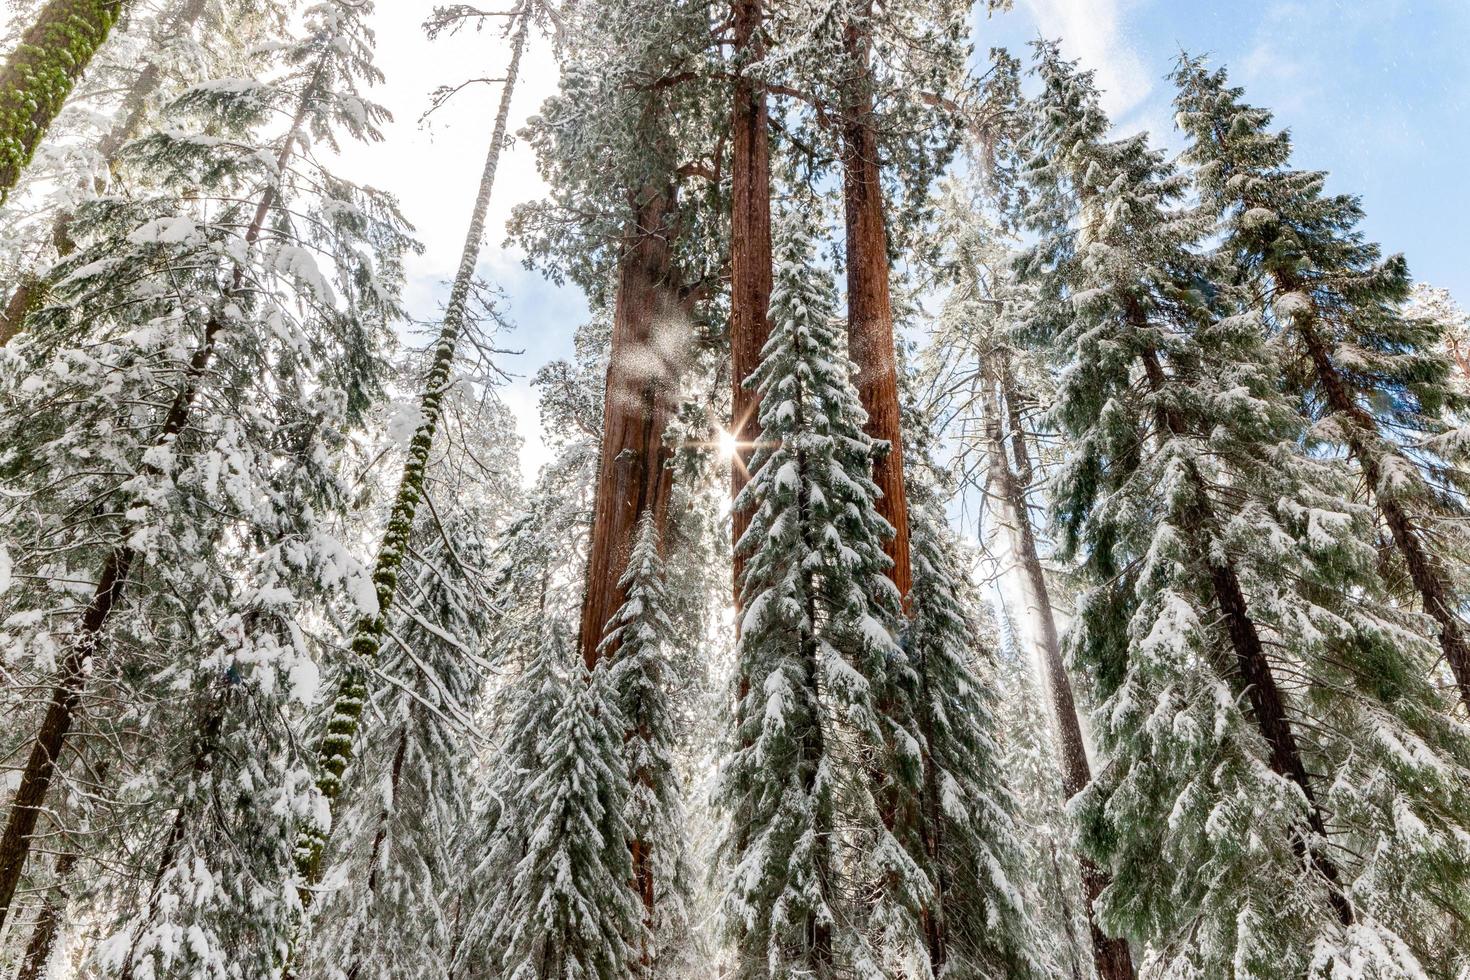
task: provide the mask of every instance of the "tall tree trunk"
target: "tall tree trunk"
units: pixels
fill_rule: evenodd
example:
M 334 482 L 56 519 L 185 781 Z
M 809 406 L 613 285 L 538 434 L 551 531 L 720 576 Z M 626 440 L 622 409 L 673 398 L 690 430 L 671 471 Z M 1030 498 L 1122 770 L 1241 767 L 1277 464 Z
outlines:
M 731 463 L 732 500 L 749 483 L 749 467 L 759 436 L 759 394 L 744 383 L 757 367 L 770 330 L 768 311 L 772 287 L 771 188 L 768 101 L 764 86 L 750 75 L 749 68 L 764 56 L 761 28 L 763 16 L 762 0 L 731 0 L 736 74 L 731 117 L 732 144 L 731 257 L 731 305 L 730 328 L 732 397 L 732 433 L 736 451 Z M 733 542 L 737 545 L 749 524 L 750 514 L 743 508 L 732 512 Z M 737 551 L 733 560 L 733 589 L 735 606 L 739 608 L 744 559 Z
M 325 799 L 329 816 L 342 789 L 343 776 L 351 760 L 360 719 L 368 697 L 369 673 L 377 661 L 395 595 L 399 570 L 407 554 L 412 527 L 423 492 L 424 477 L 435 434 L 442 415 L 442 400 L 449 384 L 454 356 L 465 323 L 468 301 L 484 233 L 484 226 L 523 52 L 532 17 L 531 2 L 520 7 L 506 77 L 471 219 L 420 403 L 422 421 L 411 440 L 396 496 L 372 572 L 378 605 L 376 615 L 363 616 L 356 622 L 351 645 L 352 661 L 344 671 L 317 755 L 317 787 Z M 300 831 L 297 848 L 298 893 L 304 909 L 310 907 L 319 878 L 327 830 L 314 823 Z
M 674 412 L 680 368 L 678 350 L 684 341 L 672 332 L 685 330 L 673 280 L 671 237 L 677 204 L 674 188 L 668 182 L 642 189 L 632 199 L 632 217 L 620 257 L 604 408 L 604 425 L 580 625 L 580 651 L 589 671 L 603 658 L 616 658 L 616 644 L 604 644 L 607 626 L 627 599 L 623 578 L 643 513 L 650 512 L 662 547 L 672 482 L 671 452 L 663 436 Z M 643 906 L 645 922 L 653 921 L 656 890 L 647 842 L 635 837 L 628 841 L 635 875 L 632 884 Z M 641 962 L 645 970 L 650 964 L 648 945 L 642 944 Z
M 1373 418 L 1353 398 L 1319 331 L 1319 315 L 1314 306 L 1296 312 L 1291 319 L 1308 353 L 1328 406 L 1340 423 L 1348 449 L 1359 464 L 1378 511 L 1404 561 L 1424 610 L 1439 626 L 1439 644 L 1450 667 L 1463 705 L 1470 710 L 1470 639 L 1457 611 L 1458 600 L 1442 566 L 1423 539 L 1415 520 L 1406 507 L 1403 492 L 1389 472 L 1402 472 L 1405 468 L 1386 465 L 1395 453 L 1386 445 Z M 1303 284 L 1279 272 L 1275 277 L 1279 289 L 1284 295 L 1299 291 Z
M 137 552 L 130 545 L 121 544 L 107 555 L 90 603 L 82 613 L 45 716 L 30 753 L 0 841 L 0 929 L 4 925 L 29 852 L 37 819 L 46 797 L 59 755 L 70 731 L 99 638 L 121 596 Z M 167 411 L 154 445 L 163 447 L 175 441 L 189 422 L 198 386 L 211 360 L 222 323 L 212 317 L 184 373 L 184 382 Z M 277 170 L 282 172 L 294 152 L 323 74 L 320 67 L 307 87 L 277 157 Z M 258 240 L 277 194 L 274 186 L 264 192 L 243 238 L 248 249 Z M 227 297 L 238 293 L 244 282 L 244 268 L 236 265 Z M 156 476 L 160 471 L 145 462 L 143 472 Z
M 98 141 L 97 154 L 110 172 L 115 169 L 121 149 L 138 134 L 150 102 L 163 81 L 163 72 L 157 60 L 150 60 L 135 78 L 110 129 Z M 25 317 L 41 307 L 50 283 L 42 276 L 27 275 L 16 284 L 0 313 L 0 346 L 6 345 L 21 329 Z M 186 0 L 155 34 L 154 41 L 192 31 L 204 12 L 205 0 Z M 60 257 L 66 257 L 76 249 L 70 233 L 75 216 L 73 212 L 67 211 L 56 216 L 52 228 L 52 239 Z
M 865 430 L 871 437 L 886 442 L 890 450 L 875 462 L 874 478 L 883 495 L 878 499 L 878 512 L 894 527 L 895 535 L 884 546 L 893 563 L 889 574 L 906 604 L 912 581 L 895 340 L 889 277 L 889 259 L 877 134 L 875 127 L 870 56 L 871 39 L 866 32 L 873 0 L 864 0 L 860 18 L 848 24 L 845 37 L 851 75 L 842 113 L 841 151 L 845 216 L 849 354 L 857 366 L 856 387 L 868 418 Z
M 68 851 L 60 857 L 55 868 L 56 884 L 46 898 L 39 912 L 26 948 L 22 965 L 15 980 L 43 980 L 69 899 L 66 893 L 66 885 L 78 859 L 78 852 L 74 849 Z
M 16 185 L 44 135 L 75 85 L 104 41 L 128 0 L 49 0 L 0 71 L 0 204 Z
M 1030 516 L 1028 496 L 1031 465 L 1009 365 L 994 362 L 1002 356 L 991 352 L 982 368 L 982 405 L 990 454 L 990 476 L 1000 495 L 1005 522 L 1012 537 L 1011 552 L 1024 573 L 1029 615 L 1036 628 L 1039 651 L 1046 677 L 1065 799 L 1070 801 L 1091 782 L 1090 766 L 1073 692 L 1063 662 L 1053 607 Z M 1136 976 L 1127 940 L 1106 936 L 1097 922 L 1095 907 L 1098 899 L 1111 877 L 1085 855 L 1077 855 L 1085 895 L 1093 958 L 1099 980 L 1131 980 Z M 1007 455 L 1007 442 L 1002 425 L 1002 404 L 1011 428 L 1010 449 L 1015 462 Z
M 663 441 L 668 421 L 673 416 L 678 380 L 677 348 L 684 341 L 673 332 L 685 330 L 673 280 L 671 238 L 676 206 L 675 189 L 667 181 L 643 188 L 631 197 L 631 221 L 620 256 L 604 407 L 604 425 L 580 627 L 580 651 L 589 670 L 604 656 L 616 656 L 615 648 L 603 646 L 607 625 L 627 599 L 621 583 L 643 512 L 651 512 L 661 545 L 673 475 L 668 464 L 673 454 Z
M 1325 849 L 1327 828 L 1288 716 L 1283 695 L 1275 679 L 1233 562 L 1217 547 L 1218 522 L 1210 505 L 1204 480 L 1191 466 L 1189 474 L 1194 495 L 1181 517 L 1193 549 L 1207 567 L 1215 599 L 1235 655 L 1235 670 L 1231 675 L 1239 693 L 1247 697 L 1258 729 L 1270 749 L 1269 765 L 1273 772 L 1297 785 L 1307 806 L 1307 828 L 1297 828 L 1293 836 L 1293 849 L 1309 862 L 1322 878 L 1335 912 L 1343 925 L 1351 925 L 1355 916 L 1342 886 L 1338 869 Z M 1156 395 L 1165 387 L 1165 375 L 1156 352 L 1148 349 L 1141 356 L 1148 385 Z M 1164 431 L 1177 438 L 1187 433 L 1185 424 L 1173 409 L 1160 407 L 1158 423 Z M 1140 329 L 1147 325 L 1134 314 Z

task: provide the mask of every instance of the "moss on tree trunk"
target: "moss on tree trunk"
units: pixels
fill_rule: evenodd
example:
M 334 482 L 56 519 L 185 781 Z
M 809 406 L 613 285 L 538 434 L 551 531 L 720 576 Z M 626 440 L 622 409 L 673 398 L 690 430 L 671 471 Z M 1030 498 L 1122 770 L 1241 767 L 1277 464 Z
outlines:
M 42 10 L 0 72 L 0 203 L 8 196 L 32 158 L 39 143 L 75 85 L 110 32 L 127 0 L 52 0 Z

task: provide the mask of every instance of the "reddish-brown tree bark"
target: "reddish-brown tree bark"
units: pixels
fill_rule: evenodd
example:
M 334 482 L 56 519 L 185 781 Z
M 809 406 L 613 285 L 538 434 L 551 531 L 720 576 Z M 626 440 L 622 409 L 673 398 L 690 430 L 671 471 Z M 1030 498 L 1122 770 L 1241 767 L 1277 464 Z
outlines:
M 884 547 L 893 563 L 889 575 L 906 601 L 912 582 L 896 353 L 890 288 L 888 246 L 870 67 L 871 40 L 864 29 L 870 18 L 865 16 L 847 26 L 846 39 L 849 72 L 841 120 L 841 153 L 845 215 L 849 353 L 857 368 L 856 387 L 868 417 L 865 432 L 888 444 L 889 450 L 874 465 L 874 479 L 883 494 L 878 502 L 879 513 L 894 527 L 895 535 Z
M 767 97 L 764 87 L 749 75 L 748 68 L 764 54 L 760 34 L 763 13 L 761 0 L 733 0 L 731 7 L 736 70 L 731 117 L 731 303 L 730 328 L 732 392 L 732 419 L 730 431 L 736 447 L 731 476 L 732 500 L 749 481 L 749 464 L 759 437 L 759 395 L 743 383 L 756 368 L 769 334 L 768 311 L 773 279 L 771 233 L 769 122 Z M 733 543 L 738 543 L 749 524 L 750 514 L 741 508 L 732 513 Z M 733 558 L 733 591 L 737 609 L 744 562 L 738 551 Z
M 626 599 L 621 582 L 642 513 L 651 511 L 662 542 L 673 475 L 668 465 L 672 454 L 663 437 L 675 407 L 684 316 L 673 279 L 671 238 L 676 200 L 674 188 L 667 182 L 640 190 L 632 204 L 632 217 L 620 256 L 604 407 L 604 427 L 580 626 L 580 651 L 588 668 L 616 651 L 602 645 L 608 623 Z

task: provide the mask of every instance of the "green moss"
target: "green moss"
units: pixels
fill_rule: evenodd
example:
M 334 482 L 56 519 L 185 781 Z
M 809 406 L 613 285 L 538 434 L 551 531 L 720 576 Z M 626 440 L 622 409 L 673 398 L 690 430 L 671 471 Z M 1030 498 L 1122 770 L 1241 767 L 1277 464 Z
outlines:
M 0 202 L 4 201 L 31 160 L 40 141 L 99 47 L 106 39 L 127 0 L 53 0 L 45 6 L 0 73 Z

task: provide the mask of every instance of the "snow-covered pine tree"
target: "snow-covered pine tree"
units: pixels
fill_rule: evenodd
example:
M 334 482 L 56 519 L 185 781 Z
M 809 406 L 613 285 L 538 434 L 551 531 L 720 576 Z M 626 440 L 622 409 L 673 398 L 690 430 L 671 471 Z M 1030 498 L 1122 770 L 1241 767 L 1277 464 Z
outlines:
M 1445 351 L 1458 372 L 1461 391 L 1470 394 L 1470 315 L 1458 304 L 1449 290 L 1420 282 L 1414 285 L 1405 313 L 1409 318 L 1434 321 L 1431 330 L 1441 336 Z
M 377 687 L 366 711 L 376 722 L 364 736 L 358 763 L 347 783 L 336 821 L 339 830 L 327 852 L 322 894 L 314 905 L 311 928 L 313 939 L 300 958 L 302 975 L 340 980 L 384 980 L 394 977 L 448 978 L 453 922 L 444 898 L 454 896 L 461 871 L 453 845 L 463 823 L 470 819 L 470 773 L 475 750 L 473 729 L 478 698 L 485 684 L 485 666 L 480 656 L 490 624 L 490 600 L 482 593 L 488 555 L 484 536 L 492 530 L 489 510 L 476 503 L 476 487 L 460 486 L 467 502 L 446 501 L 432 512 L 419 515 L 377 673 L 390 681 Z
M 497 845 L 511 851 L 493 855 L 510 876 L 492 906 L 493 947 L 499 975 L 511 980 L 615 980 L 637 976 L 644 943 L 642 906 L 632 886 L 634 871 L 629 845 L 632 835 L 627 816 L 631 792 L 623 745 L 628 725 L 620 713 L 606 660 L 590 671 L 576 659 L 569 680 L 556 680 L 556 645 L 545 644 L 520 688 L 528 705 L 506 735 L 530 748 L 519 751 L 534 768 L 513 772 L 507 787 L 518 793 L 499 818 L 507 827 Z
M 609 626 L 604 646 L 612 650 L 611 684 L 628 731 L 623 744 L 631 791 L 626 818 L 629 827 L 635 889 L 643 905 L 644 945 L 639 951 L 639 977 L 672 979 L 688 975 L 691 926 L 688 906 L 691 882 L 683 808 L 674 753 L 679 734 L 671 700 L 668 651 L 674 632 L 657 531 L 651 514 L 643 515 L 622 584 L 627 599 Z
M 55 116 L 59 113 L 71 90 L 107 37 L 128 0 L 48 0 L 0 69 L 0 204 L 17 183 Z
M 1000 605 L 1002 637 L 997 656 L 997 724 L 1002 737 L 1002 766 L 1027 825 L 1020 837 L 1022 869 L 1019 882 L 1037 933 L 1033 955 L 1047 975 L 1072 980 L 1089 980 L 1098 974 L 1095 945 L 1089 936 L 1091 921 L 1082 886 L 1082 872 L 1075 850 L 1075 834 L 1067 816 L 1054 728 L 1037 673 L 1034 647 L 1021 624 L 1025 613 L 1008 600 Z
M 1252 303 L 1275 337 L 1286 385 L 1314 420 L 1312 440 L 1346 449 L 1356 461 L 1402 566 L 1394 577 L 1409 579 L 1402 587 L 1435 622 L 1440 646 L 1464 705 L 1470 709 L 1470 627 L 1464 619 L 1466 527 L 1467 452 L 1462 440 L 1442 438 L 1451 430 L 1445 412 L 1465 403 L 1453 382 L 1439 324 L 1403 315 L 1413 282 L 1402 255 L 1387 257 L 1360 232 L 1363 210 L 1357 197 L 1325 193 L 1326 174 L 1291 169 L 1291 134 L 1272 130 L 1272 113 L 1245 103 L 1243 89 L 1230 86 L 1225 69 L 1210 71 L 1203 59 L 1185 55 L 1176 69 L 1178 120 L 1192 142 L 1185 158 L 1198 167 L 1200 192 L 1225 237 L 1219 253 L 1253 289 Z M 1441 550 L 1440 541 L 1450 542 L 1455 558 Z
M 1050 578 L 1041 553 L 1041 532 L 1034 519 L 1034 500 L 1042 479 L 1033 463 L 1035 406 L 1050 399 L 1045 359 L 1023 348 L 1014 332 L 1030 301 L 1030 293 L 1009 268 L 1012 240 L 983 216 L 969 187 L 957 180 L 946 185 L 940 202 L 940 226 L 948 247 L 943 271 L 951 288 L 935 325 L 927 358 L 938 387 L 960 391 L 960 404 L 953 409 L 960 447 L 955 469 L 984 472 L 988 524 L 1020 598 L 1012 612 L 1043 666 L 1056 739 L 1046 740 L 1055 750 L 1058 797 L 1052 804 L 1061 820 L 1061 806 L 1091 782 L 1091 768 L 1071 680 L 1065 667 Z M 1103 980 L 1132 980 L 1134 968 L 1127 941 L 1105 935 L 1097 926 L 1092 904 L 1108 879 L 1087 857 L 1081 855 L 1084 895 L 1068 896 L 1088 919 L 1094 965 Z M 1058 829 L 1062 847 L 1071 846 L 1064 827 Z M 1058 860 L 1072 867 L 1073 856 L 1065 853 Z M 1015 161 L 997 160 L 998 168 Z
M 904 643 L 918 685 L 912 693 L 917 730 L 923 741 L 924 779 L 921 864 L 936 892 L 926 912 L 927 941 L 935 975 L 947 978 L 1028 978 L 1042 975 L 1034 950 L 1036 939 L 1017 876 L 1022 870 L 1017 808 L 997 740 L 994 655 L 976 640 L 985 635 L 975 617 L 983 601 L 958 562 L 957 549 L 941 511 L 931 505 L 912 509 L 914 584 L 910 597 L 911 617 Z
M 885 824 L 875 794 L 906 778 L 896 789 L 908 801 L 919 796 L 918 740 L 908 731 L 893 731 L 892 702 L 912 675 L 894 634 L 899 618 L 899 594 L 888 579 L 881 541 L 893 531 L 874 509 L 878 491 L 869 474 L 876 447 L 862 431 L 863 414 L 853 385 L 831 285 L 812 260 L 812 223 L 798 211 L 783 218 L 771 312 L 772 330 L 759 370 L 747 382 L 760 388 L 762 444 L 753 457 L 753 474 L 738 503 L 751 509 L 751 523 L 739 545 L 746 555 L 737 656 L 738 704 L 716 796 L 728 822 L 720 854 L 727 882 L 723 914 L 737 977 L 829 977 L 897 970 L 920 976 L 929 966 L 919 919 L 930 888 L 922 870 Z
M 406 237 L 391 200 L 332 176 L 306 148 L 340 134 L 374 140 L 383 111 L 359 95 L 359 80 L 374 78 L 360 4 L 327 2 L 307 10 L 301 38 L 263 51 L 262 81 L 233 78 L 199 84 L 176 103 L 171 128 L 144 139 L 130 152 L 162 185 L 154 194 L 102 197 L 78 211 L 79 238 L 89 243 L 61 271 L 45 328 L 4 352 L 4 478 L 20 507 L 6 517 L 7 544 L 25 584 L 6 593 L 10 649 L 54 693 L 38 723 L 0 849 L 0 909 L 15 892 L 63 748 L 90 684 L 103 688 L 154 676 L 181 713 L 150 715 L 135 731 L 172 740 L 153 757 L 160 769 L 128 785 L 163 809 L 194 792 L 191 760 L 210 754 L 204 732 L 219 726 L 221 740 L 260 741 L 262 752 L 243 766 L 260 792 L 247 797 L 252 808 L 292 789 L 290 738 L 275 730 L 246 735 L 248 726 L 289 724 L 285 702 L 308 691 L 303 641 L 290 625 L 301 604 L 321 596 L 355 604 L 366 583 L 324 522 L 341 498 L 329 462 L 343 433 L 375 393 L 378 349 L 393 316 Z M 134 852 L 167 862 L 178 849 L 156 844 L 174 832 L 165 830 Z M 260 710 L 204 712 L 198 706 L 217 701 Z M 13 706 L 14 717 L 36 717 L 29 704 Z M 128 713 L 131 701 L 102 699 Z M 89 705 L 88 724 L 107 716 Z M 247 825 L 254 809 L 232 815 Z M 141 876 L 166 875 L 158 863 Z M 141 836 L 157 824 L 139 819 Z
M 21 330 L 27 315 L 46 305 L 47 269 L 78 247 L 72 232 L 77 204 L 104 192 L 122 176 L 122 148 L 155 125 L 160 108 L 177 98 L 188 86 L 203 79 L 249 73 L 249 53 L 261 39 L 261 28 L 279 30 L 283 15 L 276 0 L 169 0 L 152 9 L 147 3 L 132 6 L 107 45 L 101 49 L 49 131 L 43 148 L 0 211 L 7 233 L 0 245 L 0 282 L 10 290 L 0 314 L 0 346 Z M 134 172 L 125 176 L 133 192 L 149 183 L 148 175 Z
M 1208 218 L 1176 206 L 1189 186 L 1141 136 L 1110 142 L 1092 78 L 1040 43 L 1041 98 L 1028 174 L 1037 197 L 1030 217 L 1042 239 L 1022 263 L 1040 291 L 1032 323 L 1050 338 L 1060 369 L 1056 422 L 1069 442 L 1069 459 L 1056 479 L 1054 505 L 1067 550 L 1092 578 L 1073 635 L 1074 655 L 1095 688 L 1094 734 L 1109 763 L 1077 803 L 1086 848 L 1114 877 L 1099 902 L 1103 927 L 1152 946 L 1153 967 L 1169 975 L 1331 976 L 1353 968 L 1375 977 L 1411 976 L 1440 963 L 1462 899 L 1429 908 L 1426 895 L 1463 894 L 1464 822 L 1465 746 L 1421 669 L 1429 647 L 1402 610 L 1375 599 L 1375 560 L 1365 510 L 1350 503 L 1350 478 L 1338 460 L 1304 453 L 1304 422 L 1277 386 L 1280 374 L 1256 316 L 1233 314 L 1235 295 L 1192 250 L 1210 231 Z
M 311 890 L 320 879 L 322 853 L 330 832 L 332 810 L 342 787 L 342 778 L 351 762 L 362 715 L 373 685 L 370 672 L 378 660 L 394 602 L 400 568 L 407 557 L 411 532 L 425 489 L 425 475 L 451 377 L 452 369 L 469 313 L 470 298 L 489 203 L 507 127 L 520 61 L 531 26 L 547 16 L 540 0 L 521 0 L 511 19 L 511 54 L 461 257 L 420 396 L 419 419 L 406 456 L 392 508 L 372 568 L 376 603 L 355 624 L 351 641 L 351 662 L 339 679 L 331 716 L 319 744 L 317 785 L 325 803 L 319 814 L 302 828 L 297 852 L 303 904 L 310 904 Z

